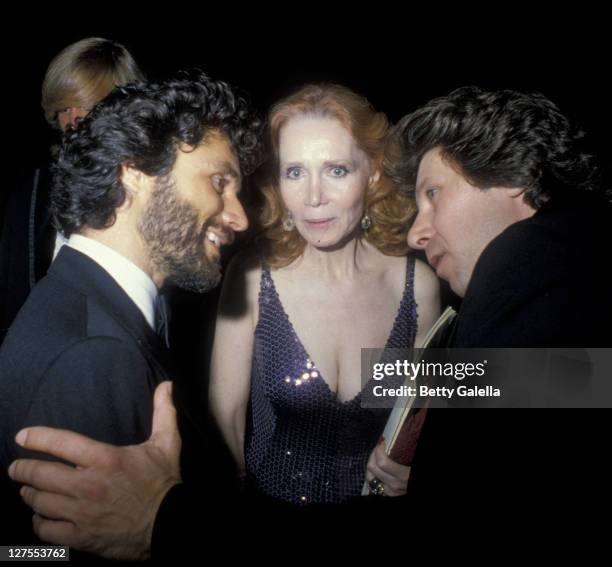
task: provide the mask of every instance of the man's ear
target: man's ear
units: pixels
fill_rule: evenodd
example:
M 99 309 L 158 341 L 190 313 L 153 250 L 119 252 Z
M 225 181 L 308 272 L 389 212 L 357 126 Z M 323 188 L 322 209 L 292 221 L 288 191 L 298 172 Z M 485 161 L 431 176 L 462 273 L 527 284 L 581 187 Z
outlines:
M 526 188 L 503 188 L 503 190 L 507 196 L 511 199 L 513 208 L 518 220 L 528 218 L 535 213 L 536 209 L 529 204 L 525 198 Z
M 126 197 L 124 202 L 120 208 L 128 208 L 132 203 L 135 198 L 148 188 L 150 178 L 141 171 L 137 169 L 132 165 L 127 163 L 121 164 L 121 172 L 120 179 L 126 193 Z
M 524 188 L 505 188 L 506 193 L 509 197 L 514 198 L 518 198 L 524 196 L 526 189 Z

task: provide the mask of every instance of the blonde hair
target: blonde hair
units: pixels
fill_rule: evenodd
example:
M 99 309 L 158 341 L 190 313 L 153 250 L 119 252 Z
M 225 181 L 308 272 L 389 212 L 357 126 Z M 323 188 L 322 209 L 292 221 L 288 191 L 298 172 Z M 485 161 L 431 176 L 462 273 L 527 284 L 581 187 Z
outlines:
M 76 107 L 88 110 L 105 97 L 116 87 L 132 82 L 145 80 L 145 76 L 127 49 L 122 45 L 113 41 L 101 38 L 86 38 L 64 48 L 50 63 L 43 82 L 41 103 L 47 122 L 57 128 L 57 114 L 66 108 Z
M 286 214 L 279 189 L 279 136 L 281 128 L 294 116 L 305 115 L 334 118 L 348 129 L 359 147 L 369 158 L 372 171 L 380 173 L 378 180 L 369 185 L 366 191 L 364 208 L 371 220 L 371 227 L 361 236 L 386 255 L 401 256 L 407 254 L 409 249 L 406 240 L 409 224 L 416 210 L 414 200 L 408 195 L 400 191 L 383 169 L 384 151 L 390 127 L 387 117 L 382 112 L 376 112 L 367 100 L 346 87 L 335 84 L 312 84 L 304 87 L 273 106 L 269 114 L 268 130 L 270 149 L 270 158 L 259 186 L 263 201 L 258 217 L 260 232 L 258 239 L 266 262 L 273 267 L 282 267 L 291 263 L 303 253 L 305 241 L 297 230 L 287 231 L 283 229 L 283 221 Z

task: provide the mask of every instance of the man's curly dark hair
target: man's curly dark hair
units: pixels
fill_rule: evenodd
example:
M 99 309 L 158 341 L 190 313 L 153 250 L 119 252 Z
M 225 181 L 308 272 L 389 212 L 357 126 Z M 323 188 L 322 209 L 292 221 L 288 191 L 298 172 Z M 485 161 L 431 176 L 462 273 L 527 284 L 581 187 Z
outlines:
M 386 153 L 386 168 L 396 182 L 410 192 L 414 191 L 418 168 L 424 153 L 436 147 L 440 148 L 443 156 L 456 166 L 471 184 L 482 189 L 498 186 L 504 187 L 523 188 L 526 202 L 537 209 L 557 192 L 580 189 L 594 189 L 597 185 L 597 172 L 591 155 L 582 149 L 584 132 L 572 129 L 568 120 L 550 100 L 540 94 L 528 94 L 510 90 L 488 92 L 476 87 L 462 87 L 443 97 L 434 99 L 411 114 L 402 118 L 394 128 Z
M 54 172 L 52 199 L 52 210 L 57 227 L 67 236 L 85 226 L 97 229 L 107 228 L 115 222 L 115 211 L 126 199 L 126 191 L 121 181 L 121 166 L 127 164 L 150 176 L 162 177 L 168 175 L 176 160 L 178 147 L 183 143 L 195 147 L 205 139 L 209 132 L 219 130 L 227 135 L 239 160 L 243 175 L 249 174 L 259 163 L 262 122 L 250 109 L 246 100 L 224 82 L 213 80 L 199 70 L 178 73 L 177 77 L 156 83 L 135 83 L 117 88 L 93 109 L 74 131 L 66 135 Z

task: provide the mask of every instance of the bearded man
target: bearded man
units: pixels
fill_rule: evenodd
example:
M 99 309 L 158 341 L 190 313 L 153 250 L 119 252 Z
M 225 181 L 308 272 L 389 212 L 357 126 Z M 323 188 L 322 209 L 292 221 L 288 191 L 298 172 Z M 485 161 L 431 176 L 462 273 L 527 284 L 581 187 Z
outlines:
M 232 242 L 234 233 L 247 229 L 247 219 L 238 198 L 243 173 L 249 171 L 257 159 L 260 123 L 228 85 L 197 73 L 155 84 L 138 84 L 116 89 L 67 135 L 54 174 L 52 209 L 58 229 L 68 238 L 46 276 L 35 288 L 18 315 L 0 351 L 0 462 L 4 470 L 15 457 L 27 455 L 14 442 L 14 434 L 25 425 L 46 425 L 78 431 L 100 441 L 121 445 L 139 443 L 150 437 L 155 386 L 169 378 L 166 347 L 156 332 L 160 288 L 167 282 L 192 291 L 204 292 L 216 286 L 220 279 L 220 248 Z M 32 519 L 24 507 L 29 528 Z

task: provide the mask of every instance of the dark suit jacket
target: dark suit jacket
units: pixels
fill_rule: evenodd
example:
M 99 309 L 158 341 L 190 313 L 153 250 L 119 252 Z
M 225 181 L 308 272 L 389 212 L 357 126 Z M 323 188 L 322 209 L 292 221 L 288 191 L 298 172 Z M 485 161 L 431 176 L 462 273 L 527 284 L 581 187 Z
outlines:
M 491 527 L 517 509 L 523 514 L 522 529 L 544 520 L 566 522 L 569 516 L 577 517 L 609 492 L 610 467 L 602 449 L 609 444 L 609 413 L 599 410 L 575 410 L 433 409 L 427 417 L 415 456 L 409 490 L 413 505 L 447 515 L 448 521 L 460 522 L 467 509 Z M 486 248 L 477 263 L 448 346 L 453 347 L 612 347 L 612 298 L 607 277 L 612 214 L 608 203 L 588 194 L 556 199 L 545 206 L 530 219 L 512 225 Z
M 612 347 L 612 330 L 609 319 L 612 314 L 612 296 L 608 282 L 610 233 L 612 226 L 612 212 L 610 204 L 594 195 L 585 194 L 557 198 L 546 204 L 531 218 L 510 226 L 484 250 L 476 266 L 458 315 L 455 333 L 450 343 L 451 347 Z
M 108 273 L 88 257 L 68 247 L 63 247 L 47 276 L 36 286 L 15 320 L 0 351 L 0 463 L 4 470 L 15 457 L 23 454 L 13 440 L 15 433 L 24 426 L 45 425 L 69 429 L 106 442 L 122 445 L 142 442 L 150 436 L 152 413 L 152 395 L 157 384 L 168 377 L 164 368 L 166 355 L 163 346 L 136 306 Z
M 50 202 L 51 175 L 48 167 L 42 167 L 26 174 L 21 174 L 4 198 L 3 213 L 0 217 L 0 344 L 16 315 L 36 283 L 46 274 L 50 264 L 55 243 L 56 232 L 52 224 L 49 208 Z

